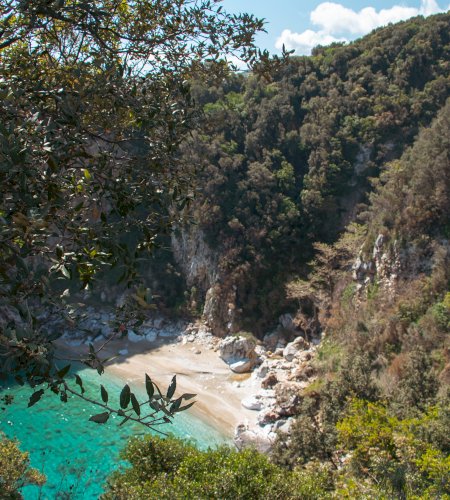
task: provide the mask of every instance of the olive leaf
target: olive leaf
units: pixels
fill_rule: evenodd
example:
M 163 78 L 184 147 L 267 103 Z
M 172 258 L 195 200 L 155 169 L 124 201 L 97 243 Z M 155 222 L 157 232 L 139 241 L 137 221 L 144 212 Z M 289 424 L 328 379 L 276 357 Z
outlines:
M 149 398 L 150 400 L 153 396 L 154 392 L 154 386 L 152 382 L 150 377 L 146 374 L 145 375 L 145 381 L 146 391 Z
M 101 397 L 104 403 L 107 403 L 109 398 L 107 390 L 105 389 L 103 385 L 100 386 L 101 392 Z
M 130 395 L 131 393 L 130 388 L 127 383 L 123 388 L 120 395 L 120 405 L 122 409 L 126 409 L 130 402 Z
M 29 399 L 28 405 L 26 406 L 30 407 L 37 403 L 41 398 L 44 393 L 44 391 L 45 390 L 41 389 L 32 394 Z
M 131 393 L 130 396 L 131 402 L 133 409 L 138 416 L 140 416 L 141 412 L 140 405 L 134 393 Z
M 167 391 L 167 398 L 170 400 L 175 392 L 176 388 L 176 375 L 174 375 L 170 384 Z
M 89 420 L 94 422 L 100 424 L 106 423 L 108 420 L 110 415 L 109 412 L 102 412 L 104 413 L 97 414 L 90 417 Z

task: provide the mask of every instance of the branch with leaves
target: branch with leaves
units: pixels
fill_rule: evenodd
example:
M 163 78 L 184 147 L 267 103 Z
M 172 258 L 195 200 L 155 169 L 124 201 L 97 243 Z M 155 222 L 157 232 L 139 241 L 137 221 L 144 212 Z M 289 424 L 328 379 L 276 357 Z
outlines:
M 67 403 L 70 397 L 76 397 L 95 405 L 104 410 L 100 413 L 92 415 L 88 420 L 100 424 L 105 424 L 112 414 L 122 418 L 119 426 L 129 421 L 139 423 L 152 430 L 161 434 L 166 435 L 158 426 L 171 423 L 175 415 L 188 409 L 195 404 L 195 400 L 186 404 L 182 404 L 194 398 L 196 394 L 185 393 L 178 397 L 174 397 L 176 389 L 176 374 L 173 378 L 165 394 L 162 393 L 158 385 L 145 373 L 146 400 L 140 402 L 128 384 L 124 385 L 120 393 L 118 407 L 111 406 L 109 393 L 104 386 L 100 384 L 100 393 L 101 401 L 86 395 L 82 379 L 78 374 L 74 375 L 78 390 L 71 387 L 67 378 L 70 371 L 71 365 L 67 365 L 61 369 L 55 372 L 53 377 L 46 381 L 41 388 L 32 393 L 29 399 L 28 407 L 32 407 L 41 400 L 47 389 L 58 395 L 63 403 Z
M 139 262 L 151 257 L 160 236 L 168 234 L 180 217 L 177 207 L 183 208 L 192 198 L 193 167 L 180 159 L 179 145 L 199 122 L 201 116 L 191 95 L 190 79 L 222 79 L 230 70 L 226 60 L 227 55 L 234 55 L 251 64 L 257 59 L 258 51 L 254 44 L 255 34 L 264 27 L 264 21 L 247 14 L 229 15 L 216 0 L 144 0 L 137 2 L 118 0 L 86 1 L 0 0 L 0 376 L 14 376 L 18 383 L 47 387 L 36 390 L 29 401 L 35 404 L 49 388 L 65 401 L 69 395 L 86 398 L 82 391 L 76 392 L 67 384 L 65 375 L 53 368 L 54 356 L 53 342 L 61 335 L 62 327 L 44 328 L 41 311 L 52 311 L 55 317 L 70 317 L 67 294 L 73 302 L 80 302 L 77 297 L 101 283 L 106 274 L 116 274 L 118 286 L 140 285 Z M 123 412 L 124 418 L 156 423 L 157 414 L 169 419 L 184 406 L 157 391 L 148 401 L 156 413 L 147 420 L 134 412 L 138 407 L 129 393 L 135 417 L 125 407 L 115 410 L 102 402 L 106 414 Z M 101 373 L 104 367 L 95 349 L 91 349 L 86 362 Z M 146 298 L 138 298 L 147 306 Z

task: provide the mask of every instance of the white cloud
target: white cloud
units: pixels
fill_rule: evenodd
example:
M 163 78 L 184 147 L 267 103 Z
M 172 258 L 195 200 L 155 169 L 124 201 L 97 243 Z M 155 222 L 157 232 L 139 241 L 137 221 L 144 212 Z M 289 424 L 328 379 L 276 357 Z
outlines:
M 236 56 L 235 55 L 227 54 L 226 59 L 229 63 L 234 65 L 240 71 L 248 69 L 248 65 Z
M 283 44 L 289 49 L 295 49 L 298 54 L 309 54 L 312 48 L 318 44 L 324 45 L 337 41 L 347 41 L 352 38 L 366 34 L 378 27 L 408 19 L 413 16 L 422 15 L 426 16 L 447 10 L 440 8 L 435 0 L 422 0 L 419 8 L 396 5 L 388 9 L 382 9 L 378 11 L 373 7 L 366 7 L 357 12 L 338 3 L 330 2 L 324 2 L 318 5 L 310 14 L 310 22 L 318 28 L 317 31 L 307 30 L 301 33 L 296 33 L 289 30 L 284 30 L 276 42 L 276 48 L 280 50 Z
M 327 45 L 339 41 L 348 41 L 344 38 L 337 38 L 327 33 L 319 31 L 307 30 L 301 33 L 295 33 L 287 29 L 282 32 L 281 36 L 277 39 L 276 46 L 277 49 L 281 50 L 284 43 L 286 50 L 296 49 L 296 54 L 309 54 L 314 47 L 318 45 Z

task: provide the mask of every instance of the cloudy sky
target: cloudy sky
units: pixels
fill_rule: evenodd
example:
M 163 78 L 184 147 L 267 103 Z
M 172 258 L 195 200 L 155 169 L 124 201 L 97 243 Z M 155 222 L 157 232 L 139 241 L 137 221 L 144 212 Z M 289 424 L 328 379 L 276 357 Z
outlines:
M 368 33 L 375 28 L 410 18 L 419 15 L 427 16 L 433 14 L 450 10 L 449 0 L 355 0 L 329 1 L 322 2 L 314 0 L 223 0 L 223 7 L 230 12 L 239 12 L 244 11 L 266 19 L 267 23 L 266 29 L 268 33 L 259 35 L 257 41 L 258 45 L 272 53 L 279 53 L 283 44 L 289 49 L 296 49 L 295 55 L 310 54 L 312 48 L 319 44 L 324 45 L 337 41 L 350 41 Z

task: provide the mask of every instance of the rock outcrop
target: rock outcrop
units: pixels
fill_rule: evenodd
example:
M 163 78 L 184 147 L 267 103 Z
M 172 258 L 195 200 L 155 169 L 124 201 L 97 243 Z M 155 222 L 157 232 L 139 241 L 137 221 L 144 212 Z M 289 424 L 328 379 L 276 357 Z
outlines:
M 263 452 L 270 451 L 279 432 L 289 433 L 294 417 L 299 411 L 303 396 L 303 389 L 314 380 L 315 371 L 311 363 L 318 346 L 307 341 L 302 337 L 298 337 L 281 348 L 271 351 L 258 345 L 258 354 L 262 362 L 259 366 L 255 367 L 250 379 L 255 387 L 255 393 L 251 396 L 244 398 L 241 403 L 243 407 L 258 412 L 257 419 L 257 425 L 251 426 L 243 423 L 236 428 L 234 441 L 239 450 L 248 446 L 254 447 Z M 222 342 L 227 353 L 231 352 L 231 347 L 234 343 L 226 339 Z M 273 347 L 274 334 L 270 334 L 267 338 L 269 346 Z M 240 354 L 245 353 L 243 345 Z M 277 345 L 281 341 L 277 336 Z
M 297 337 L 294 341 L 287 344 L 283 351 L 283 357 L 288 361 L 292 361 L 297 354 L 301 351 L 307 349 L 309 346 L 308 342 L 302 337 Z
M 253 339 L 241 336 L 230 336 L 222 340 L 219 345 L 219 355 L 230 367 L 230 369 L 236 373 L 243 373 L 251 371 L 259 362 L 259 358 L 255 350 L 256 346 L 256 343 Z
M 203 320 L 210 329 L 216 336 L 223 337 L 231 333 L 235 333 L 238 328 L 236 318 L 236 289 L 232 285 L 228 286 L 223 285 L 218 269 L 217 260 L 217 253 L 212 250 L 206 242 L 204 232 L 196 226 L 191 225 L 185 228 L 180 228 L 172 233 L 171 242 L 172 249 L 175 260 L 180 267 L 184 275 L 188 289 L 191 291 L 195 289 L 198 296 L 195 300 L 204 301 L 203 312 Z M 194 307 L 198 304 L 190 304 Z

